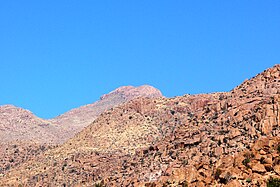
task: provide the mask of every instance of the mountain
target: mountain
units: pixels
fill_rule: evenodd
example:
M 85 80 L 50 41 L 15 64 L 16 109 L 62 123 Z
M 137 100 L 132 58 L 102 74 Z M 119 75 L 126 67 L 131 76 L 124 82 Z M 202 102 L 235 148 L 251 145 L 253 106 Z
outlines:
M 127 86 L 121 87 L 107 94 L 102 96 L 100 100 L 94 103 L 79 107 L 59 116 L 56 118 L 48 120 L 42 119 L 36 116 L 30 111 L 11 105 L 0 106 L 0 136 L 1 140 L 0 145 L 0 170 L 0 174 L 5 173 L 12 168 L 39 155 L 51 147 L 62 143 L 72 137 L 93 121 L 98 115 L 106 110 L 138 97 L 147 97 L 154 98 L 163 96 L 159 90 L 147 85 L 137 87 Z
M 56 142 L 57 133 L 59 132 L 59 129 L 47 121 L 37 117 L 31 112 L 27 110 L 11 105 L 0 106 L 0 131 L 1 143 L 5 142 L 22 141 L 30 141 L 46 143 L 46 142 L 51 143 Z
M 62 128 L 64 132 L 63 137 L 60 135 L 60 139 L 64 141 L 74 136 L 78 132 L 88 125 L 96 119 L 98 115 L 107 110 L 121 104 L 133 99 L 140 97 L 144 97 L 153 98 L 162 97 L 161 92 L 157 89 L 151 86 L 147 85 L 137 87 L 129 86 L 124 86 L 117 89 L 111 92 L 100 97 L 100 100 L 94 103 L 79 107 L 71 110 L 53 119 L 49 120 L 49 122 L 58 126 Z
M 95 120 L 97 116 L 106 110 L 128 101 L 138 97 L 148 97 L 152 98 L 157 97 L 162 97 L 161 91 L 151 86 L 144 85 L 139 87 L 127 86 L 121 87 L 107 94 L 102 96 L 100 100 L 94 103 L 79 107 L 57 117 L 49 120 L 42 119 L 36 116 L 30 111 L 11 105 L 0 106 L 0 132 L 1 142 L 26 141 L 31 141 L 39 143 L 45 143 L 58 144 L 63 142 L 74 136 L 78 132 Z
M 279 185 L 280 179 L 280 120 L 280 65 L 275 65 L 238 86 L 229 92 L 180 96 L 173 98 L 137 98 L 110 109 L 101 114 L 89 125 L 71 139 L 59 146 L 52 148 L 12 169 L 0 177 L 0 185 L 42 186 L 46 185 L 55 186 L 254 186 Z

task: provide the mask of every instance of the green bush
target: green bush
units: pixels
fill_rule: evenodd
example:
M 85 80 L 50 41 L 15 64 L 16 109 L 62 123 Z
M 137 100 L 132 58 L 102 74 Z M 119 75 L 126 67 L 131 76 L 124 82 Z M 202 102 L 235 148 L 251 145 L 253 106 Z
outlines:
M 104 187 L 106 186 L 101 183 L 97 183 L 93 186 L 96 187 Z
M 251 178 L 247 178 L 246 181 L 247 183 L 251 183 L 252 179 Z
M 260 162 L 261 164 L 265 164 L 265 158 L 263 157 L 261 157 Z
M 250 162 L 250 158 L 245 158 L 242 162 L 243 165 L 247 167 L 249 167 L 248 164 Z
M 267 185 L 267 187 L 280 187 L 280 179 L 278 178 L 272 178 L 272 177 L 268 180 Z
M 214 176 L 215 179 L 218 180 L 222 172 L 221 169 L 217 169 Z

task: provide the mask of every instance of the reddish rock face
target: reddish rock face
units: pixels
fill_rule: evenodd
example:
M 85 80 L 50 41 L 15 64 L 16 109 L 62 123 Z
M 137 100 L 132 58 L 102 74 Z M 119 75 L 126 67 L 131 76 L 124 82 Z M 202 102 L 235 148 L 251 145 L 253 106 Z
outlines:
M 280 104 L 280 66 L 276 65 L 228 92 L 208 94 L 188 95 L 172 98 L 138 98 L 104 112 L 91 124 L 71 139 L 59 147 L 49 150 L 27 162 L 23 163 L 0 178 L 0 185 L 12 185 L 41 186 L 50 184 L 54 186 L 93 186 L 97 184 L 104 184 L 108 186 L 265 186 L 272 176 L 273 179 L 279 178 L 280 152 L 279 126 Z M 116 95 L 137 95 L 131 87 L 121 89 L 102 97 L 101 101 Z

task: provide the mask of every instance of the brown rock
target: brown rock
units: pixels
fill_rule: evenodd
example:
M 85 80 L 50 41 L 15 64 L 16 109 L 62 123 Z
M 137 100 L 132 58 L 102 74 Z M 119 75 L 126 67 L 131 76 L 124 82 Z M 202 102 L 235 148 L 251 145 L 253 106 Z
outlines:
M 273 163 L 272 157 L 268 157 L 264 159 L 264 163 L 272 165 Z
M 280 165 L 277 165 L 273 167 L 274 171 L 279 175 L 280 175 Z
M 230 181 L 227 185 L 226 183 L 225 187 L 241 187 L 242 186 L 238 180 L 234 180 Z
M 223 154 L 223 148 L 221 147 L 217 147 L 216 149 L 215 147 L 214 153 L 215 151 L 215 156 L 219 157 L 220 156 Z
M 232 129 L 229 137 L 231 138 L 231 139 L 241 135 L 241 132 L 237 129 Z
M 267 154 L 264 150 L 260 150 L 260 154 L 262 155 L 266 155 Z
M 265 173 L 266 171 L 266 170 L 263 164 L 257 163 L 253 165 L 252 170 L 254 172 L 261 173 Z

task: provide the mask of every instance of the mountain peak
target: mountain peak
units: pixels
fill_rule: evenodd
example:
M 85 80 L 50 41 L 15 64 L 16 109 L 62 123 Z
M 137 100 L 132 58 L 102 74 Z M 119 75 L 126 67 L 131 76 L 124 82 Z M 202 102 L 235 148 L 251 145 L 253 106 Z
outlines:
M 25 114 L 26 115 L 33 115 L 31 111 L 25 109 L 9 104 L 5 105 L 0 106 L 0 114 L 1 112 L 0 116 L 3 115 L 15 115 L 17 116 Z
M 0 109 L 22 109 L 19 107 L 15 106 L 11 104 L 5 104 L 7 105 L 2 105 L 1 104 Z
M 103 95 L 100 99 L 103 100 L 115 95 L 120 95 L 128 99 L 130 99 L 138 97 L 148 97 L 152 98 L 161 97 L 163 96 L 161 92 L 157 89 L 152 86 L 148 85 L 143 85 L 138 87 L 130 86 L 123 86 L 116 89 L 108 94 Z
M 58 131 L 47 121 L 40 118 L 34 115 L 31 111 L 9 104 L 10 105 L 4 105 L 0 106 L 0 127 L 1 143 L 17 141 L 17 140 L 22 141 L 47 142 L 52 142 L 55 138 L 54 133 Z
M 261 93 L 265 95 L 271 94 L 275 94 L 279 92 L 280 86 L 279 77 L 280 79 L 280 64 L 277 64 L 272 67 L 267 69 L 261 73 L 260 73 L 248 80 L 246 80 L 240 85 L 233 89 L 233 93 L 240 95 L 252 93 Z

